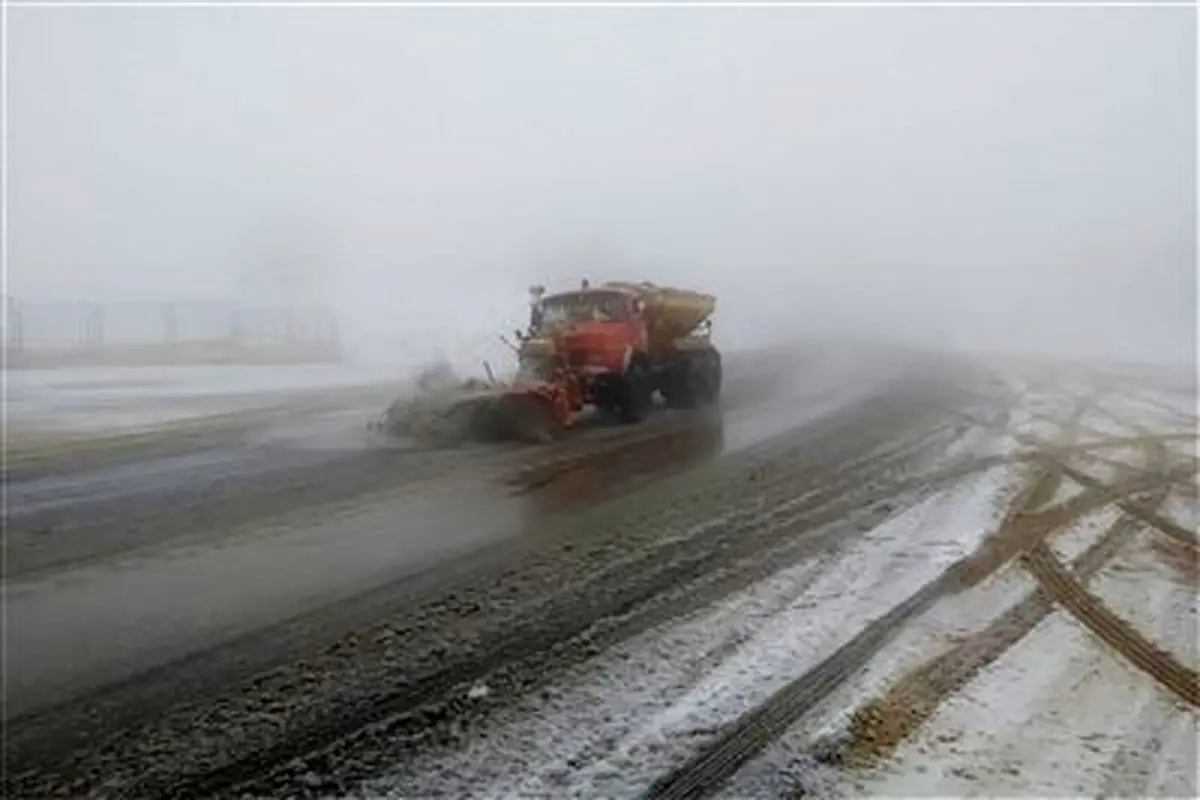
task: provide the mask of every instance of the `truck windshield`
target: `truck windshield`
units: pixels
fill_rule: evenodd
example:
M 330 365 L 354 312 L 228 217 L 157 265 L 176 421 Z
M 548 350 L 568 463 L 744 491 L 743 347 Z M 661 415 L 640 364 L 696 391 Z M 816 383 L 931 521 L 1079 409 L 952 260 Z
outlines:
M 591 321 L 624 321 L 627 317 L 627 307 L 623 296 L 614 292 L 586 291 L 561 294 L 546 298 L 543 302 L 543 325 L 551 325 Z

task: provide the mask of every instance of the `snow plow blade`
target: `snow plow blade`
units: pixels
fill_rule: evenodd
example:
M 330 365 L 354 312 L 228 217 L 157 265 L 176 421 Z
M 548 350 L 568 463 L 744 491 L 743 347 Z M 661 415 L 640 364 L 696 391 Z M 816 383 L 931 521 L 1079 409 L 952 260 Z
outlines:
M 555 416 L 552 396 L 533 388 L 527 389 L 489 387 L 445 391 L 395 402 L 385 415 L 384 426 L 393 433 L 409 436 L 419 442 L 446 446 L 468 441 L 487 442 L 513 441 L 538 444 L 555 441 L 560 427 Z
M 495 420 L 497 435 L 503 438 L 535 444 L 548 444 L 558 440 L 562 435 L 564 428 L 555 411 L 553 398 L 536 391 L 521 391 L 513 390 L 505 393 L 495 410 Z

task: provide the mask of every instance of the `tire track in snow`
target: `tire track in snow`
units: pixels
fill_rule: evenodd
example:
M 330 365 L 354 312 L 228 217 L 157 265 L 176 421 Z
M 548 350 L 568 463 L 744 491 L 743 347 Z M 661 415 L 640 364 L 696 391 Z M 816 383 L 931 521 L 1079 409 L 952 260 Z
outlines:
M 1092 510 L 1105 505 L 1113 499 L 1163 486 L 1163 476 L 1126 481 L 1114 489 L 1090 490 L 1062 504 L 1035 514 L 1021 514 L 1047 473 L 1041 472 L 1001 527 L 978 551 L 950 567 L 939 577 L 867 627 L 820 664 L 788 684 L 764 702 L 726 727 L 722 735 L 688 762 L 655 782 L 645 797 L 651 800 L 707 797 L 721 787 L 725 781 L 858 670 L 898 633 L 900 626 L 927 610 L 938 599 L 967 585 L 973 585 L 1054 530 L 1059 529 Z
M 846 740 L 824 748 L 827 760 L 865 763 L 886 756 L 934 714 L 944 699 L 965 685 L 1036 628 L 1054 609 L 1054 598 L 1046 587 L 1040 587 L 977 633 L 900 678 L 886 694 L 866 702 L 854 712 Z M 1139 519 L 1122 514 L 1097 541 L 1072 561 L 1072 579 L 1082 586 L 1115 556 L 1141 524 Z M 1151 448 L 1147 461 L 1147 469 L 1162 464 L 1167 455 L 1162 448 Z M 1169 484 L 1155 489 L 1146 506 L 1155 507 L 1166 500 Z M 1042 539 L 1030 548 L 1051 552 Z
M 866 662 L 893 637 L 902 623 L 930 607 L 943 594 L 944 577 L 927 585 L 883 617 L 877 619 L 815 668 L 787 685 L 768 700 L 729 725 L 720 737 L 691 761 L 655 782 L 644 797 L 659 800 L 706 797 L 716 790 L 746 762 L 787 730 L 802 713 L 813 707 L 842 683 L 850 673 Z
M 1025 557 L 1025 564 L 1049 594 L 1095 635 L 1123 655 L 1126 659 L 1191 706 L 1200 708 L 1200 674 L 1177 661 L 1171 654 L 1156 646 L 1127 622 L 1116 615 L 1097 597 L 1086 590 L 1043 544 L 1038 544 Z
M 1114 499 L 1115 504 L 1125 513 L 1140 520 L 1162 534 L 1178 542 L 1195 548 L 1197 544 L 1197 532 L 1188 529 L 1163 516 L 1145 504 L 1136 503 L 1129 500 Z M 1063 471 L 1074 480 L 1091 489 L 1108 493 L 1108 488 L 1092 477 L 1063 464 Z M 1188 480 L 1195 476 L 1195 465 L 1182 465 L 1169 472 L 1173 480 Z

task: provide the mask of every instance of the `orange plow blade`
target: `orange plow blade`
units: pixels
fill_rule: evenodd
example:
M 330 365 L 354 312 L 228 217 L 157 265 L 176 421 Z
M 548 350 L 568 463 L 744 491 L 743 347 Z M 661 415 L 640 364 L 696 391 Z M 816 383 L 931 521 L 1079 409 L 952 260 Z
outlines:
M 539 386 L 529 387 L 497 387 L 445 393 L 396 406 L 389 413 L 389 427 L 393 431 L 433 445 L 453 445 L 468 441 L 498 442 L 515 441 L 540 444 L 552 442 L 559 437 L 565 422 L 558 396 L 554 391 Z
M 532 443 L 549 443 L 559 438 L 572 418 L 572 409 L 579 406 L 575 385 L 568 380 L 496 383 L 489 370 L 489 381 L 468 380 L 456 385 L 450 384 L 420 386 L 416 395 L 393 402 L 376 426 L 380 430 L 437 446 L 455 445 L 468 441 L 516 441 Z
M 552 442 L 560 436 L 565 423 L 556 407 L 554 395 L 535 389 L 511 389 L 499 395 L 480 421 L 485 430 L 481 431 L 485 437 L 495 440 L 513 440 L 539 444 Z

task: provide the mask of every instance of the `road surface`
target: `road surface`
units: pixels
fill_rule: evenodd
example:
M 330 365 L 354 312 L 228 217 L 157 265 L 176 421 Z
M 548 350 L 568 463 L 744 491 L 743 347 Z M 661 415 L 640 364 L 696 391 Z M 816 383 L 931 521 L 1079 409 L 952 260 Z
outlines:
M 556 448 L 477 446 L 435 451 L 377 439 L 364 430 L 368 405 L 280 410 L 233 430 L 167 450 L 51 464 L 9 475 L 6 626 L 7 797 L 382 796 L 789 796 L 823 794 L 1194 792 L 1195 672 L 1195 517 L 1195 395 L 1147 375 L 845 348 L 730 358 L 721 413 L 669 413 L 639 428 L 593 428 Z M 1113 730 L 1121 702 L 1139 711 Z M 1154 597 L 1152 614 L 1131 597 Z M 1087 738 L 1109 725 L 1102 746 Z

